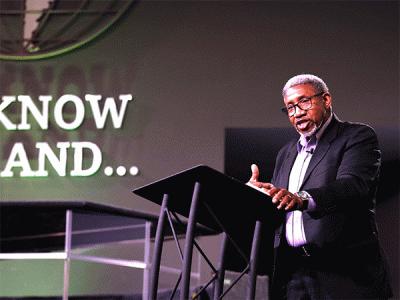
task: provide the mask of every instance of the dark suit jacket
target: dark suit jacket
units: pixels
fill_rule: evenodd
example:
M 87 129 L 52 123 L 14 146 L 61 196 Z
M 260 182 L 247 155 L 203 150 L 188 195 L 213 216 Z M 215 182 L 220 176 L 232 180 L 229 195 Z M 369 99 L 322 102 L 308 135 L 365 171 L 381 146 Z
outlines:
M 341 277 L 351 278 L 354 282 L 355 294 L 361 295 L 365 298 L 387 298 L 391 296 L 386 259 L 379 244 L 377 227 L 375 221 L 375 197 L 379 174 L 381 155 L 379 149 L 377 137 L 373 129 L 367 125 L 342 122 L 334 115 L 331 122 L 321 137 L 311 159 L 300 190 L 307 191 L 312 197 L 317 205 L 315 211 L 303 212 L 304 227 L 307 243 L 314 245 L 323 253 L 327 254 L 320 266 L 319 274 L 321 282 L 326 290 L 335 289 L 335 279 L 330 275 L 334 273 Z M 289 175 L 297 154 L 297 139 L 291 141 L 281 149 L 277 157 L 272 183 L 275 187 L 288 188 Z M 279 258 L 280 249 L 286 244 L 285 233 L 285 220 L 283 216 L 281 226 L 276 230 L 274 246 L 275 250 L 275 265 L 273 291 L 281 284 L 279 278 L 283 278 L 284 264 Z M 334 266 L 334 272 L 329 270 L 328 265 Z

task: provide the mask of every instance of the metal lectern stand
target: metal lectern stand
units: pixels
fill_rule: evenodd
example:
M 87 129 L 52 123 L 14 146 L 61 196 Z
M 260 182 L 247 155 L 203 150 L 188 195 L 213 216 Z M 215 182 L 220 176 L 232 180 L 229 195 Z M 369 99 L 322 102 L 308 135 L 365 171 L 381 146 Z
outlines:
M 247 299 L 255 299 L 259 242 L 261 238 L 261 229 L 263 224 L 267 225 L 263 230 L 274 230 L 272 225 L 278 218 L 279 214 L 273 209 L 270 197 L 207 166 L 200 165 L 134 190 L 134 193 L 155 203 L 162 205 L 156 234 L 150 278 L 149 299 L 153 300 L 157 298 L 159 272 L 162 249 L 167 220 L 171 221 L 171 214 L 179 221 L 178 214 L 188 218 L 184 252 L 181 256 L 183 261 L 182 274 L 176 285 L 175 290 L 181 282 L 180 299 L 189 299 L 190 276 L 193 247 L 196 246 L 212 269 L 214 274 L 213 278 L 196 294 L 195 298 L 214 281 L 214 299 L 221 299 L 229 290 L 245 273 L 249 273 L 249 282 L 247 294 Z M 218 269 L 215 269 L 194 240 L 194 234 L 197 222 L 218 233 L 224 232 L 218 265 Z M 246 262 L 247 266 L 237 280 L 223 293 L 222 289 L 225 270 L 225 256 L 228 243 L 232 243 Z M 250 258 L 246 257 L 235 242 L 242 233 L 243 224 L 251 225 L 254 229 Z

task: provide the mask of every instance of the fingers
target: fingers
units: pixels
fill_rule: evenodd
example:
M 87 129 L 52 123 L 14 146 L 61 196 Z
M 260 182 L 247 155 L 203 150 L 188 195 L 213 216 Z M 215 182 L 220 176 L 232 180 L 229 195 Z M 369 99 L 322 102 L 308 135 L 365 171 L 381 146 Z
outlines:
M 253 181 L 258 182 L 259 174 L 259 170 L 257 166 L 258 165 L 252 164 L 251 167 L 252 173 L 252 177 L 251 175 L 250 181 Z
M 274 204 L 278 204 L 277 208 L 280 209 L 290 210 L 296 208 L 297 206 L 298 201 L 296 196 L 287 191 L 287 190 L 279 188 L 272 188 L 269 192 L 269 193 L 272 198 L 273 196 L 272 201 Z
M 286 210 L 290 210 L 298 207 L 298 205 L 296 204 L 298 204 L 297 200 L 295 196 L 291 196 L 291 197 L 287 203 L 285 209 Z
M 270 191 L 270 196 L 273 197 L 272 202 L 276 204 L 279 202 L 281 202 L 285 199 L 283 199 L 289 192 L 284 189 L 278 188 L 272 188 Z
M 273 203 L 278 203 L 279 200 L 283 197 L 284 193 L 283 191 L 285 191 L 284 189 L 275 187 L 272 187 L 269 191 L 270 196 L 274 198 L 272 199 Z M 286 195 L 288 193 L 287 191 Z
M 260 183 L 261 188 L 265 189 L 268 193 L 274 188 L 274 187 L 275 186 L 270 183 Z
M 290 195 L 286 195 L 282 197 L 280 202 L 277 208 L 279 209 L 283 209 L 288 210 L 295 206 L 296 202 L 296 200 Z
M 271 196 L 270 194 L 270 190 L 275 187 L 273 185 L 269 183 L 265 183 L 257 182 L 256 184 L 262 189 L 263 189 L 266 194 L 270 196 Z

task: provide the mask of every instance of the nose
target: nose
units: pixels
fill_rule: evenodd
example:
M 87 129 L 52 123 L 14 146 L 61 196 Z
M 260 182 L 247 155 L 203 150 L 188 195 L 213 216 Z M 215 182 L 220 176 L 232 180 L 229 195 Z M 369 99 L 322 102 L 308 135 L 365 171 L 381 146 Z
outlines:
M 306 110 L 302 110 L 297 104 L 295 107 L 295 111 L 294 116 L 296 117 L 304 115 L 306 112 Z

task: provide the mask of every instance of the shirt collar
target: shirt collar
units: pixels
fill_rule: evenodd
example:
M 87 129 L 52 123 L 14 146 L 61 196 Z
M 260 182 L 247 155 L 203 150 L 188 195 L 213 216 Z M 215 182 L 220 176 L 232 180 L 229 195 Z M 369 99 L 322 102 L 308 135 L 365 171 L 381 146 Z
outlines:
M 313 150 L 316 148 L 317 144 L 321 137 L 323 133 L 324 132 L 331 121 L 333 116 L 333 112 L 331 115 L 322 127 L 318 131 L 315 136 L 311 137 L 308 141 L 305 136 L 301 135 L 298 144 L 297 143 L 298 152 L 301 152 L 302 150 L 309 151 Z

